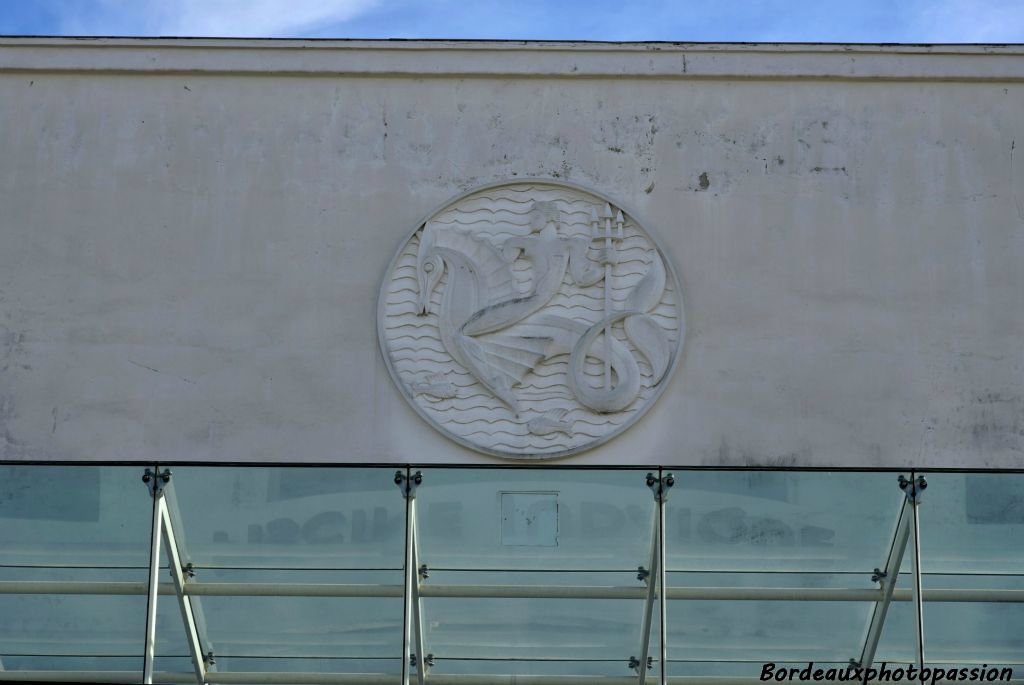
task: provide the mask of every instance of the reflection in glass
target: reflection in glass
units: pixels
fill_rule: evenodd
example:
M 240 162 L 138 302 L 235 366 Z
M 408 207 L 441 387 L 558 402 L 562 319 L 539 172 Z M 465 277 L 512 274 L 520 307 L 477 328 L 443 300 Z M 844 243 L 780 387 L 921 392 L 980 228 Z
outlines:
M 173 505 L 180 518 L 186 559 L 199 567 L 252 568 L 329 568 L 333 569 L 402 568 L 405 522 L 405 503 L 393 480 L 394 469 L 338 468 L 228 467 L 172 467 Z
M 926 659 L 930 662 L 972 663 L 976 661 L 991 664 L 1020 663 L 1024 654 L 1024 603 L 928 601 L 928 589 L 967 589 L 1024 591 L 1024 474 L 963 474 L 941 473 L 927 475 L 928 485 L 920 506 L 921 532 L 921 563 L 925 601 L 923 609 Z
M 152 501 L 140 479 L 142 468 L 134 467 L 0 465 L 0 581 L 85 582 L 146 582 Z M 5 670 L 138 670 L 141 674 L 146 604 L 144 595 L 90 595 L 0 594 L 0 662 Z
M 693 471 L 676 473 L 676 483 L 667 504 L 665 527 L 669 570 L 748 571 L 814 571 L 870 573 L 874 567 L 884 562 L 891 542 L 894 523 L 903 499 L 895 474 L 779 471 Z
M 872 568 L 885 565 L 903 499 L 894 474 L 777 471 L 679 472 L 666 509 L 666 546 L 670 588 L 787 588 L 826 592 L 831 589 L 873 590 L 879 586 L 871 580 Z M 731 674 L 758 678 L 760 662 L 775 661 L 848 663 L 860 656 L 874 605 L 870 598 L 835 601 L 825 597 L 815 602 L 782 597 L 770 599 L 730 599 L 727 592 L 714 599 L 673 599 L 670 591 L 667 611 L 669 671 L 700 675 L 715 675 L 720 669 L 696 672 L 702 662 L 750 662 L 749 667 Z
M 394 469 L 173 467 L 172 485 L 166 491 L 182 556 L 194 565 L 191 582 L 228 585 L 244 583 L 271 589 L 295 584 L 389 586 L 396 590 L 391 597 L 193 596 L 192 603 L 203 651 L 214 651 L 218 670 L 362 672 L 397 673 L 401 670 L 403 607 L 401 591 L 404 581 L 405 501 L 394 483 Z M 168 671 L 188 658 L 186 634 L 173 596 L 159 601 L 157 619 L 157 671 Z
M 77 466 L 0 466 L 0 565 L 13 565 L 103 567 L 132 567 L 145 570 L 148 564 L 151 500 L 140 478 L 143 469 L 136 467 Z
M 658 508 L 643 471 L 623 470 L 426 468 L 413 505 L 424 646 L 436 675 L 636 676 L 629 662 L 641 655 L 646 601 Z M 175 467 L 165 495 L 184 564 L 191 564 L 192 604 L 202 650 L 214 652 L 220 672 L 265 674 L 257 679 L 284 682 L 294 673 L 376 674 L 368 679 L 397 678 L 402 668 L 407 505 L 390 468 L 188 467 Z M 842 666 L 861 654 L 880 585 L 871 571 L 885 565 L 904 498 L 894 473 L 823 472 L 677 471 L 666 509 L 668 675 L 757 678 L 761 664 Z M 140 481 L 141 467 L 68 467 L 17 465 L 0 469 L 0 673 L 23 670 L 114 671 L 136 680 L 142 665 L 152 498 Z M 920 508 L 926 658 L 931 665 L 1024 665 L 1024 603 L 978 594 L 993 591 L 1024 592 L 1024 474 L 957 474 L 932 474 Z M 915 659 L 916 633 L 909 545 L 873 662 L 908 663 Z M 191 669 L 185 630 L 174 594 L 159 595 L 155 671 L 186 679 Z M 39 582 L 129 584 L 121 594 L 34 593 L 10 584 Z M 652 603 L 649 655 L 655 660 L 651 683 L 660 673 L 660 600 Z M 956 601 L 940 601 L 935 591 L 969 591 Z M 170 578 L 164 553 L 158 577 L 167 589 Z
M 646 472 L 537 469 L 423 469 L 424 483 L 416 493 L 422 561 L 436 568 L 472 570 L 476 569 L 633 570 L 649 561 L 654 510 L 653 496 L 645 484 Z
M 940 473 L 927 475 L 928 488 L 924 491 L 921 507 L 922 547 L 922 570 L 928 574 L 944 573 L 955 574 L 1024 574 L 1024 474 L 1009 473 L 997 474 L 964 474 Z
M 650 567 L 655 508 L 654 498 L 646 483 L 646 472 L 537 469 L 424 469 L 416 503 L 420 562 L 430 570 L 422 588 L 426 647 L 434 655 L 436 672 L 457 674 L 576 675 L 630 676 L 629 658 L 640 654 L 646 584 L 637 578 L 638 567 Z M 505 586 L 546 588 L 628 588 L 634 594 L 621 599 L 532 597 L 502 598 L 430 596 L 433 587 Z M 651 655 L 657 655 L 659 633 L 657 612 L 652 619 Z

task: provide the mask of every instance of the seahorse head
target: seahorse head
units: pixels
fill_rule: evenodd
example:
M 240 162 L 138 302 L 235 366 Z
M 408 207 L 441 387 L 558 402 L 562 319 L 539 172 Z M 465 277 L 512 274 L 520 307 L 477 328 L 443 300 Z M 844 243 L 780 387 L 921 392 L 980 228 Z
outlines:
M 437 250 L 435 229 L 428 225 L 421 231 L 416 270 L 418 290 L 417 309 L 417 314 L 423 316 L 429 314 L 431 296 L 439 281 L 444 271 L 444 260 Z

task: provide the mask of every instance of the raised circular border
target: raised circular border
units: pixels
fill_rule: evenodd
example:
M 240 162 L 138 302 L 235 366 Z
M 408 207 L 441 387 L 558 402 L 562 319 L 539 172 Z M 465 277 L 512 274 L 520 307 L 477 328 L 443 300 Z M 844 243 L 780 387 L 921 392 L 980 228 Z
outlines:
M 380 282 L 377 311 L 377 326 L 378 346 L 392 381 L 406 401 L 429 426 L 449 439 L 473 451 L 512 461 L 552 461 L 576 455 L 603 445 L 632 427 L 659 400 L 675 373 L 682 355 L 686 334 L 683 288 L 671 258 L 655 234 L 651 232 L 647 225 L 637 220 L 634 212 L 603 193 L 583 186 L 558 179 L 535 177 L 517 177 L 513 179 L 478 186 L 464 192 L 440 205 L 423 217 L 399 245 L 391 259 Z M 401 256 L 409 242 L 433 217 L 453 207 L 472 195 L 492 189 L 521 184 L 538 184 L 564 188 L 596 197 L 619 209 L 633 220 L 657 250 L 670 275 L 677 294 L 679 329 L 676 345 L 669 367 L 662 381 L 648 400 L 632 417 L 613 431 L 584 445 L 559 452 L 532 454 L 512 454 L 482 447 L 441 427 L 419 406 L 394 367 L 386 345 L 384 318 L 386 303 L 386 288 Z

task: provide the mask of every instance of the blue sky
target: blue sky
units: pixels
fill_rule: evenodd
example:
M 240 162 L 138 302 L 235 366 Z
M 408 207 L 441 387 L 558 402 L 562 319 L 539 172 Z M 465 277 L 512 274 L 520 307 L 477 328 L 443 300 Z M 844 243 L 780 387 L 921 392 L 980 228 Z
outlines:
M 1024 42 L 1024 0 L 643 0 L 309 0 L 0 0 L 0 35 L 63 35 L 300 37 L 559 39 L 613 40 L 893 42 Z

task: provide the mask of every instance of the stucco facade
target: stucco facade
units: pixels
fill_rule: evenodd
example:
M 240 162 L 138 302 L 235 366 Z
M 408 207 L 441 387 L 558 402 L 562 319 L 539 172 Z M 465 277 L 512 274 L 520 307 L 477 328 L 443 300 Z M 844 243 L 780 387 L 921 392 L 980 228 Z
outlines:
M 607 199 L 653 236 L 679 280 L 686 335 L 660 398 L 623 434 L 557 463 L 591 465 L 1024 468 L 1024 158 L 1024 49 L 1013 47 L 258 41 L 0 39 L 0 458 L 7 460 L 131 460 L 400 463 L 501 463 L 447 438 L 416 414 L 390 375 L 378 341 L 379 292 L 392 259 L 410 235 L 453 199 L 478 187 L 532 179 L 573 186 Z

